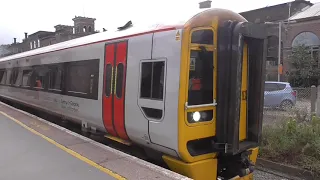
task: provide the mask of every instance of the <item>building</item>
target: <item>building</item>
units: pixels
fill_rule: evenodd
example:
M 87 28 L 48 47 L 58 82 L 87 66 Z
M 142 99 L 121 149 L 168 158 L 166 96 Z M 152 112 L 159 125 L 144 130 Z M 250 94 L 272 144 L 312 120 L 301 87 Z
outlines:
M 21 43 L 16 42 L 16 38 L 14 38 L 13 43 L 9 45 L 0 45 L 0 57 L 2 57 L 30 50 L 54 44 L 85 36 L 96 33 L 98 32 L 95 29 L 95 18 L 84 17 L 80 16 L 76 16 L 72 19 L 74 23 L 73 26 L 67 25 L 61 25 L 61 24 L 54 26 L 55 30 L 54 32 L 48 31 L 38 31 L 34 33 L 29 35 L 26 32 L 24 38 Z
M 298 40 L 301 41 L 301 39 L 313 39 L 311 40 L 305 40 L 305 44 L 309 46 L 312 44 L 313 49 L 317 49 L 313 44 L 317 44 L 316 36 L 320 36 L 320 24 L 319 26 L 320 16 L 315 12 L 320 11 L 320 4 L 314 4 L 308 1 L 302 0 L 297 0 L 289 2 L 280 4 L 268 7 L 261 8 L 245 12 L 239 13 L 245 17 L 248 21 L 258 23 L 265 23 L 269 24 L 267 32 L 268 32 L 268 47 L 266 69 L 266 80 L 271 80 L 278 81 L 278 63 L 279 41 L 279 21 L 282 25 L 281 32 L 281 42 L 280 61 L 280 65 L 282 65 L 282 72 L 280 76 L 280 81 L 286 81 L 288 80 L 287 76 L 286 76 L 290 67 L 288 61 L 288 57 L 291 53 L 292 47 L 296 44 Z

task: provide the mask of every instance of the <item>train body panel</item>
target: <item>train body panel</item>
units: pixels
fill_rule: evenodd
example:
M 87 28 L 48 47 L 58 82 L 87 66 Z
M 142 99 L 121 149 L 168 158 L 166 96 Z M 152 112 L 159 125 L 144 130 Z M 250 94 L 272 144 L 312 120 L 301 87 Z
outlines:
M 45 91 L 41 88 L 37 89 L 26 86 L 24 87 L 2 86 L 1 91 L 2 94 L 20 101 L 42 108 L 47 111 L 52 111 L 58 114 L 62 114 L 79 122 L 84 121 L 105 132 L 101 119 L 102 110 L 101 105 L 101 101 L 102 85 L 101 87 L 102 77 L 101 73 L 96 73 L 98 82 L 95 83 L 96 92 L 91 94 L 93 95 L 87 98 L 72 96 L 75 94 L 62 95 L 58 89 L 50 91 Z M 98 68 L 99 72 L 103 72 L 103 55 L 104 55 L 102 43 L 93 44 L 89 50 L 84 46 L 77 47 L 72 49 L 53 52 L 46 54 L 42 54 L 25 58 L 18 59 L 10 62 L 10 64 L 4 62 L 0 62 L 0 68 L 9 68 L 22 67 L 26 70 L 32 66 L 49 65 L 59 65 L 66 62 L 74 62 L 86 60 L 92 60 L 99 61 L 91 69 Z M 19 72 L 17 79 L 22 79 L 22 72 Z M 76 79 L 70 79 L 70 81 L 76 82 Z M 92 63 L 90 61 L 87 65 Z M 90 66 L 86 67 L 90 68 Z
M 127 69 L 126 82 L 125 105 L 125 124 L 127 133 L 131 140 L 140 144 L 147 145 L 148 142 L 146 138 L 149 136 L 148 131 L 148 123 L 145 119 L 140 110 L 138 106 L 137 98 L 138 96 L 138 91 L 140 88 L 138 80 L 140 76 L 140 61 L 144 59 L 150 59 L 152 50 L 152 40 L 153 34 L 149 34 L 141 36 L 131 38 L 128 42 L 128 54 Z
M 152 55 L 154 59 L 164 60 L 165 64 L 163 73 L 164 75 L 164 93 L 163 101 L 156 108 L 162 111 L 162 117 L 157 119 L 148 119 L 149 124 L 149 128 L 150 138 L 151 142 L 157 144 L 170 148 L 178 152 L 178 135 L 177 131 L 178 127 L 178 123 L 176 120 L 178 116 L 179 81 L 180 73 L 181 46 L 180 36 L 182 29 L 177 29 L 177 30 L 155 33 L 154 37 L 153 50 Z

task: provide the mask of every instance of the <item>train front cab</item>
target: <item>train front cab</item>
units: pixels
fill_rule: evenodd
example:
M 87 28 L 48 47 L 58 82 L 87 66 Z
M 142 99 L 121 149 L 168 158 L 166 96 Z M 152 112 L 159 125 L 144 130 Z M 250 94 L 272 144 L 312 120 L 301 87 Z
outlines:
M 265 28 L 261 25 L 248 23 L 244 18 L 237 14 L 229 11 L 212 9 L 205 11 L 195 16 L 186 23 L 182 36 L 181 72 L 180 77 L 179 112 L 179 150 L 180 160 L 167 156 L 162 156 L 170 169 L 197 180 L 226 179 L 251 179 L 258 153 L 258 148 L 261 138 L 264 82 L 266 47 L 266 37 Z

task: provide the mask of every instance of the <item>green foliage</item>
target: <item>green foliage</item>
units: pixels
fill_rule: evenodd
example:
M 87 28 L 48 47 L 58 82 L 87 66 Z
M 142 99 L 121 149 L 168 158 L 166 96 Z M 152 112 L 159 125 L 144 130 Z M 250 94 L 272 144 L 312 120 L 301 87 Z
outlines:
M 320 118 L 313 116 L 311 120 L 297 120 L 293 118 L 290 118 L 285 121 L 279 122 L 273 125 L 267 125 L 263 127 L 263 137 L 262 142 L 259 153 L 260 157 L 271 160 L 276 162 L 289 164 L 298 166 L 312 171 L 316 174 L 320 174 Z
M 317 58 L 313 58 L 308 47 L 304 45 L 300 45 L 300 46 L 295 47 L 292 49 L 292 53 L 288 58 L 290 67 L 288 71 L 289 72 L 288 76 L 291 84 L 296 87 L 309 87 L 312 85 L 317 85 L 318 80 L 320 77 L 320 70 L 318 67 Z

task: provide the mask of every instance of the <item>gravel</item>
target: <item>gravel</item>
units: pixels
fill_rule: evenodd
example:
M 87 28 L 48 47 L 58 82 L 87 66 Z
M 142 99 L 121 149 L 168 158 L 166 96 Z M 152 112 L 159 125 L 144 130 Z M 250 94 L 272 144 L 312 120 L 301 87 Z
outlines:
M 262 171 L 256 170 L 254 173 L 254 180 L 290 180 L 288 179 L 283 177 L 268 173 Z

